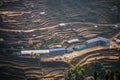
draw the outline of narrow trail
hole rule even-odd
[[[120,32],[118,32],[118,33],[114,35],[110,38],[111,40],[120,35]]]
[[[117,61],[119,58],[119,56],[117,54],[116,56],[110,55],[112,56],[108,55],[110,56],[99,56],[86,59],[85,57],[86,60],[82,61],[85,63],[83,63],[80,61],[79,63],[81,67],[88,64],[93,62],[97,60],[105,59],[106,58],[110,59],[115,60]]]
[[[0,31],[15,32],[23,32],[28,33],[33,32],[37,30],[43,30],[52,29],[58,27],[58,25],[53,25],[55,26],[48,26],[44,28],[38,28],[26,30],[14,30],[8,29],[0,28]],[[102,26],[113,26],[117,24],[100,24],[99,24],[87,22],[69,22],[67,23],[63,23],[66,25],[80,24],[92,25],[95,26],[93,25]],[[118,24],[120,23],[116,23]]]

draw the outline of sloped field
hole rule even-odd
[[[64,47],[70,47],[74,45],[68,45],[66,46],[65,42],[70,39],[76,38],[80,38],[80,43],[84,42],[84,40],[94,37],[104,35],[108,37],[110,37],[120,30],[119,27],[114,29],[115,24],[119,25],[119,21],[120,17],[119,12],[119,1],[113,0],[100,1],[96,0],[92,1],[87,0],[81,1],[83,0],[51,0],[23,0],[2,0],[0,6],[0,16],[1,24],[0,22],[1,27],[0,28],[0,38],[2,41],[0,44],[4,46],[0,47],[4,52],[3,48],[7,49],[16,50],[18,46],[19,47],[24,46],[26,50],[27,49],[34,49],[34,47],[37,43],[41,44],[41,48],[50,48],[50,46],[54,47],[56,45],[51,45],[55,43],[61,45]],[[60,23],[64,23],[68,26],[64,27],[58,27],[59,22]],[[100,26],[98,28],[94,28],[95,24],[96,25]],[[45,13],[46,14],[41,14],[41,13]],[[42,45],[43,43],[45,46]],[[103,24],[98,24],[101,23]],[[105,34],[108,33],[110,34]]]

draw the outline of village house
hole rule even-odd
[[[85,43],[87,46],[88,47],[103,46],[109,46],[109,39],[108,39],[101,37],[96,37],[98,38],[94,38],[86,41]]]

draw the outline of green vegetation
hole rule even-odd
[[[40,58],[40,54],[38,54],[33,52],[32,51],[30,55],[32,59],[32,57]]]
[[[32,59],[34,57],[38,59],[38,65],[41,66],[41,55],[33,52],[32,51],[30,55]]]
[[[38,43],[33,46],[35,50],[36,49],[40,49],[41,45],[41,43]]]
[[[98,72],[96,71],[94,71],[94,80],[98,80]]]
[[[70,69],[66,72],[65,79],[66,80],[83,80],[84,69],[79,66],[81,65],[77,64],[75,65],[70,65]]]
[[[110,70],[104,70],[107,71],[103,74],[102,74],[103,73],[99,74],[100,71],[96,70],[92,73],[93,75],[90,79],[90,76],[89,79],[87,79],[88,77],[87,75],[86,77],[86,74],[83,68],[81,68],[79,64],[75,64],[77,65],[71,65],[69,70],[65,73],[65,80],[115,80],[119,80],[120,78],[120,70],[114,70],[116,71]],[[102,75],[100,74],[105,75],[103,77],[99,77]]]
[[[84,37],[84,33],[90,33],[94,32],[99,36],[103,35],[109,38],[109,37],[113,36],[113,32],[118,32],[119,29],[113,30],[109,25],[108,28],[104,28],[104,26],[99,26],[101,27],[94,30],[95,29],[89,29],[90,27],[94,25],[87,25],[86,23],[85,27],[81,25],[78,25],[80,27],[76,29],[77,25],[74,25],[72,27],[68,26],[69,27],[65,29],[64,27],[58,27],[58,35],[55,36],[52,34],[57,33],[57,30],[53,29],[44,30],[40,30],[41,28],[45,28],[50,26],[54,26],[62,22],[68,23],[71,22],[83,22],[88,23],[86,22],[101,23],[116,23],[120,22],[119,0],[101,0],[103,1],[97,0],[11,0],[2,1],[1,12],[0,17],[1,25],[1,31],[0,35],[1,35],[0,41],[1,49],[1,54],[12,54],[14,52],[18,52],[23,49],[25,50],[36,49],[44,49],[48,48],[48,45],[55,43],[60,43],[64,47],[62,43],[63,41],[68,40],[65,38],[73,38],[77,37],[82,40],[88,39]],[[91,80],[119,80],[120,78],[120,71],[118,70],[115,71],[111,70],[106,70],[102,64],[102,63],[96,61],[83,67],[80,67],[80,64],[75,63],[71,64],[70,60],[66,58],[65,61],[70,65],[68,70],[65,74],[65,79],[68,80],[82,80],[86,79],[86,77],[92,76]],[[5,76],[18,75],[23,75],[22,76],[26,75],[26,71],[32,70],[32,68],[26,68],[33,66],[33,68],[36,67],[35,63],[40,65],[41,57],[41,55],[33,52],[31,52],[31,58],[37,58],[35,62],[34,59],[21,59],[12,56],[14,56],[14,55],[6,57],[6,55],[4,56],[0,56],[2,65],[0,67],[0,74],[2,71]],[[54,61],[52,61],[47,63],[47,67],[51,67],[50,65],[54,66],[54,67],[59,66],[65,68],[63,63],[60,64],[60,63],[56,61],[56,66],[55,65]],[[120,59],[119,57],[119,62],[118,64],[114,63],[112,65],[113,69],[117,67],[113,65],[116,64],[118,69],[119,67]],[[40,11],[44,11],[47,13],[43,16],[39,15]],[[6,20],[12,20],[14,21],[12,22],[3,22]],[[83,28],[89,28],[84,32],[84,29],[82,31],[82,27]],[[23,30],[21,31],[13,32],[15,31],[13,30]],[[74,29],[72,30],[66,30],[69,28]],[[68,31],[67,35],[63,33]],[[77,35],[72,35],[72,33],[77,33],[75,34]],[[36,73],[40,76],[42,74]],[[37,21],[36,24],[33,20]],[[30,30],[30,33],[29,31],[27,32],[26,30]],[[81,59],[83,57],[81,57],[77,60]],[[17,74],[21,71],[23,71],[19,74]],[[79,37],[77,34],[80,34]],[[44,68],[43,66],[43,70],[45,70]],[[6,31],[3,30],[6,29]],[[53,33],[51,34],[48,33]],[[108,34],[105,33],[110,33]],[[21,68],[19,69],[16,68]],[[35,74],[34,72],[33,75]]]
[[[2,38],[0,38],[0,42],[6,41]]]
[[[119,80],[120,78],[120,70],[113,71],[109,70],[107,70],[105,76],[105,80]]]

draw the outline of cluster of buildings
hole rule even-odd
[[[80,50],[92,47],[101,46],[108,46],[109,44],[109,40],[105,38],[101,37],[96,37],[98,38],[95,38],[88,40],[84,43],[80,45],[78,45],[72,48],[66,48],[62,47],[58,48],[54,48],[41,50],[27,50],[21,51],[20,56],[30,56],[31,53],[40,54],[40,56],[45,57],[51,56],[62,55],[66,53],[69,53],[75,51],[73,50],[77,51],[75,50]],[[78,42],[80,40],[77,39],[72,40],[68,41],[68,43]]]
[[[28,56],[28,58],[31,54],[32,53],[36,54],[40,54],[40,56],[45,57],[51,56],[62,55],[68,51],[64,48],[62,47],[60,48],[53,48],[49,49],[37,50],[27,50],[21,51],[20,56]]]
[[[40,56],[47,57],[51,56],[62,55],[66,53],[70,53],[74,51],[81,50],[88,48],[100,46],[108,46],[109,47],[110,45],[110,48],[116,48],[120,49],[120,35],[116,37],[111,39],[112,40],[105,39],[107,38],[99,37],[93,38],[86,41],[82,44],[75,46],[71,48],[65,48],[61,46],[58,48],[59,47],[55,48],[46,49],[38,50],[27,50],[21,51],[19,55],[23,57],[23,56],[27,57],[25,56],[29,56],[32,54],[30,53],[40,54]],[[80,42],[80,40],[76,38],[77,39],[72,39],[67,41],[67,44],[72,44]],[[61,23],[57,25],[59,26],[58,27],[64,28],[63,27],[67,25],[65,23]],[[40,12],[41,15],[45,15],[47,13],[43,12]],[[97,28],[99,26],[96,25],[93,27]],[[115,27],[118,27],[118,25],[115,25]]]
[[[105,38],[101,37],[96,37],[98,38],[95,38],[88,40],[84,43],[80,45],[74,47],[75,50],[80,50],[93,47],[100,46],[109,46],[109,40]]]

